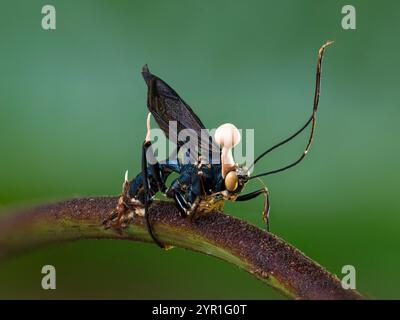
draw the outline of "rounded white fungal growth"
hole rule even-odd
[[[214,137],[216,142],[223,147],[229,148],[233,148],[235,146],[240,142],[241,138],[240,133],[236,126],[230,123],[225,123],[227,124],[223,124],[216,129]]]
[[[236,146],[240,142],[241,138],[240,133],[236,126],[230,123],[220,125],[215,132],[214,136],[215,140],[222,148],[221,160],[222,164],[222,176],[224,177],[230,171],[231,171],[234,166],[234,161],[232,153],[232,148]]]

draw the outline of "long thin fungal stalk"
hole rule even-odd
[[[149,209],[150,219],[157,237],[165,244],[192,250],[220,258],[233,264],[247,271],[288,297],[298,299],[364,299],[359,293],[353,290],[346,290],[342,288],[340,280],[301,252],[280,238],[232,216],[218,212],[201,217],[195,221],[181,218],[175,204],[168,202],[155,202]],[[70,200],[23,210],[10,214],[0,214],[0,259],[4,259],[18,253],[51,243],[83,239],[116,239],[147,242],[152,242],[146,228],[146,224],[143,218],[135,215],[127,227],[119,230],[103,228],[102,222],[117,203],[117,197],[96,197]]]

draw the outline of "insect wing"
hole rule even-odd
[[[177,143],[179,148],[184,145],[186,150],[190,150],[191,155],[196,154],[196,161],[200,146],[204,160],[209,158],[210,156],[215,155],[212,159],[218,158],[220,152],[219,148],[206,131],[204,125],[188,104],[166,83],[155,75],[151,74],[146,64],[141,72],[148,87],[148,98],[147,105],[150,112],[151,112],[159,126],[170,140]],[[185,141],[178,135],[183,129]]]

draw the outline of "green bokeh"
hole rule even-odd
[[[398,122],[400,115],[398,103],[400,4],[394,1],[350,1],[357,8],[357,30],[344,31],[341,27],[341,9],[348,1],[118,1],[50,1],[57,9],[57,28],[54,32],[41,30],[41,9],[45,1],[1,1],[0,37],[1,41],[0,62],[0,207],[80,196],[118,194],[125,169],[129,168],[131,175],[140,169],[140,146],[145,133],[146,89],[140,73],[143,64],[148,63],[152,71],[170,83],[193,108],[208,127],[214,128],[225,121],[234,123],[240,128],[255,128],[257,153],[298,129],[308,116],[312,103],[317,49],[325,40],[336,40],[326,55],[316,139],[308,159],[292,171],[265,179],[271,192],[272,210],[272,230],[338,275],[344,264],[356,266],[358,290],[373,298],[400,298],[400,279],[399,230],[400,222]],[[0,263],[0,298],[238,298],[275,299],[281,297],[247,273],[214,258],[178,249],[164,252],[151,245],[104,240],[55,245]],[[262,227],[262,198],[247,203],[227,204],[227,211]],[[258,171],[284,164],[297,157],[305,145],[304,137],[259,164]],[[41,266],[51,264],[57,267],[57,290],[49,292],[40,289]]]

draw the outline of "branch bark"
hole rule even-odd
[[[340,280],[292,246],[276,236],[236,218],[220,212],[201,217],[192,223],[189,219],[182,219],[173,203],[160,201],[153,204],[149,211],[151,223],[154,227],[154,232],[163,243],[200,252],[217,257],[240,267],[276,289],[287,297],[299,299],[363,299],[357,291],[343,289]],[[102,222],[117,203],[117,197],[95,197],[70,200],[38,207],[0,216],[0,259],[50,243],[83,239],[116,239],[147,242],[152,242],[147,231],[144,219],[136,215],[130,224],[122,230],[104,229]]]

